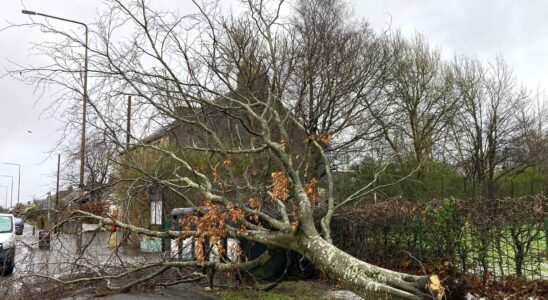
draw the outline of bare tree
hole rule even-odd
[[[548,170],[547,160],[545,154],[548,150],[548,129],[547,125],[548,113],[548,104],[546,96],[543,92],[537,89],[534,98],[524,104],[515,111],[517,122],[516,134],[512,139],[512,163],[519,164],[526,166],[533,166],[544,171]]]
[[[517,163],[510,165],[511,153],[511,142],[516,133],[517,127],[516,111],[520,111],[523,106],[526,95],[525,91],[517,87],[515,79],[511,71],[501,58],[497,58],[485,67],[476,59],[461,59],[456,62],[454,68],[456,87],[463,104],[455,121],[456,129],[454,138],[457,145],[458,158],[466,173],[474,185],[474,190],[489,198],[494,198],[496,191],[496,182],[506,175],[521,172],[526,165]]]
[[[384,96],[380,101],[377,97],[376,102],[368,103],[369,108],[383,134],[385,140],[403,167],[405,157],[411,157],[419,167],[418,176],[420,180],[424,175],[424,165],[431,157],[433,147],[443,136],[446,128],[450,123],[456,108],[458,98],[453,96],[451,74],[447,70],[440,58],[440,51],[431,49],[422,36],[416,35],[412,40],[408,41],[397,32],[391,41],[394,61],[390,74],[390,84],[386,85]]]
[[[324,148],[328,149],[333,162],[345,161],[345,156],[352,156],[354,160],[361,154],[374,133],[372,119],[363,103],[379,98],[386,84],[392,60],[386,36],[374,33],[367,23],[353,19],[344,2],[329,0],[322,1],[301,1],[298,5],[296,13],[292,23],[295,36],[295,55],[292,73],[290,79],[287,105],[293,107],[296,116],[302,122],[307,134],[315,136],[333,136]]]
[[[116,158],[121,148],[108,136],[104,135],[103,131],[89,133],[87,136],[84,167],[85,169],[85,189],[92,190],[99,188],[108,184],[112,178],[113,172],[116,165]],[[74,186],[78,186],[79,182],[79,169],[78,168],[80,156],[80,144],[68,143],[63,149],[65,158],[63,162],[62,178],[65,183]]]

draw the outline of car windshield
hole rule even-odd
[[[11,232],[12,230],[12,217],[10,216],[0,216],[0,233]]]

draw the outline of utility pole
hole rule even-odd
[[[48,192],[47,200],[48,202],[48,212],[47,216],[48,226],[45,228],[49,228],[49,225],[51,225],[51,215],[50,217],[51,213],[51,192]]]
[[[58,229],[57,225],[59,221],[59,213],[60,215],[59,206],[59,195],[60,175],[60,162],[61,156],[59,153],[58,156],[57,172],[56,181],[56,191],[54,209],[54,224],[53,229],[54,227],[54,232],[57,233],[59,232],[59,227]]]
[[[59,194],[60,176],[60,160],[61,156],[62,155],[58,154],[57,175],[56,182],[56,194],[55,205],[55,209],[58,210],[59,206]]]
[[[127,119],[126,138],[126,152],[129,151],[129,147],[131,136],[131,110],[132,100],[131,95],[128,96],[127,109]]]

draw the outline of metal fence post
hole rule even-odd
[[[441,181],[441,195],[442,197],[440,198],[445,199],[444,184],[444,179],[442,176]]]
[[[546,247],[545,251],[548,251],[548,217],[545,217],[544,220],[544,230],[545,234],[544,239],[545,239]]]

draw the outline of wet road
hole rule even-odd
[[[77,243],[77,235],[71,234],[51,234],[50,241],[50,250],[39,249],[38,244],[38,229],[33,235],[33,226],[26,224],[22,237],[17,235],[16,262],[14,276],[24,276],[38,273],[43,275],[50,276],[57,278],[65,274],[72,274],[83,267],[92,270],[96,270],[104,266],[135,265],[147,262],[151,259],[161,259],[162,254],[156,253],[143,253],[133,250],[127,250],[123,248],[108,248],[108,241],[111,232],[91,232],[83,233],[81,246],[84,250],[84,255],[79,255]]]
[[[0,299],[12,298],[5,295],[12,294],[18,294],[20,289],[34,288],[32,282],[37,279],[36,275],[58,279],[68,275],[72,276],[80,274],[93,274],[121,266],[126,267],[141,265],[148,262],[162,259],[162,253],[144,253],[134,250],[127,250],[123,248],[108,248],[109,231],[82,233],[82,246],[85,250],[83,255],[79,255],[77,244],[77,235],[71,234],[52,234],[50,240],[50,250],[38,249],[38,229],[33,233],[33,226],[26,224],[22,236],[16,236],[16,252],[14,273],[10,276],[0,277]],[[40,288],[36,286],[36,293],[40,294]]]
[[[32,280],[36,274],[53,278],[60,278],[68,274],[73,275],[85,272],[98,272],[115,267],[125,267],[142,265],[148,262],[165,259],[162,253],[143,253],[139,251],[122,248],[108,248],[108,241],[111,232],[90,232],[82,234],[82,245],[85,250],[83,255],[78,255],[77,236],[72,234],[51,234],[51,246],[49,250],[41,250],[38,246],[38,229],[33,235],[33,226],[25,224],[23,235],[17,236],[15,268],[12,276],[0,278],[0,299],[24,299],[17,296],[24,290],[28,291],[30,282],[30,288],[34,289],[31,293],[34,299],[45,299],[40,297],[40,287],[32,287]],[[159,300],[176,299],[201,299],[205,300],[218,299],[201,292],[200,287],[192,284],[182,284],[150,292],[123,294],[93,299],[124,300],[149,299]],[[58,297],[65,300],[90,299],[92,295],[76,294],[71,297]],[[24,287],[22,281],[27,283]]]

